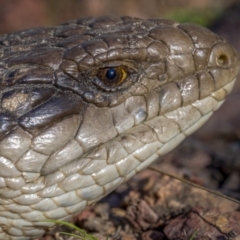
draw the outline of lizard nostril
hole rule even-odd
[[[232,47],[227,44],[222,42],[223,43],[218,43],[213,46],[211,50],[211,54],[210,55],[208,65],[210,67],[215,67],[224,68],[224,69],[232,67],[235,61],[235,59],[234,61],[236,55]]]
[[[228,56],[226,54],[222,54],[218,56],[217,56],[216,60],[216,64],[220,67],[226,68],[227,67],[230,65],[230,61]]]

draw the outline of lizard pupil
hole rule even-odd
[[[117,73],[115,69],[113,68],[109,68],[106,73],[106,77],[111,80],[113,80],[116,76]]]

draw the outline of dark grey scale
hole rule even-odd
[[[69,49],[75,47],[80,45],[78,44],[81,44],[87,41],[89,41],[93,38],[91,36],[87,35],[82,35],[80,40],[78,35],[73,35],[73,36],[61,39],[57,42],[56,46],[62,48]]]
[[[54,28],[37,28],[35,29],[29,29],[25,31],[17,32],[6,35],[7,37],[1,39],[1,44],[8,47],[8,46],[12,46],[25,45],[38,46],[40,41],[42,43],[44,38],[50,42],[50,38],[53,36],[53,32]]]
[[[86,86],[83,81],[79,81],[81,77],[78,77],[78,80],[75,79],[61,71],[56,71],[55,76],[56,76],[56,80],[54,84],[57,87],[61,89],[71,90],[79,95],[83,95],[85,90],[86,90]]]
[[[21,65],[16,65],[4,74],[1,86],[11,86],[15,84],[15,83],[38,84],[38,83],[45,84],[50,84],[54,82],[54,77],[53,70],[47,67],[41,66],[30,66],[26,67],[25,65],[19,64]]]
[[[17,126],[17,120],[15,116],[13,114],[1,112],[0,115],[0,140],[2,140],[7,133],[8,133]]]
[[[83,116],[83,113],[87,105],[82,99],[81,97],[68,91],[63,92],[59,92],[54,96],[44,103],[38,106],[31,111],[22,116],[18,120],[18,124],[25,129],[35,135],[45,128],[48,127],[61,120],[75,114],[79,114]]]
[[[62,60],[62,58],[64,50],[59,48],[48,48],[42,47],[44,48],[38,48],[33,51],[32,50],[23,52],[21,54],[19,53],[13,54],[8,57],[6,57],[5,61],[7,61],[9,66],[17,65],[22,64],[29,64],[33,66],[34,65],[50,67],[54,69],[58,68]]]
[[[82,26],[82,27],[79,26],[75,24],[73,25],[69,25],[67,26],[65,25],[61,27],[57,28],[58,29],[54,32],[54,36],[56,37],[65,38],[71,38],[72,36],[76,36],[76,35],[78,36],[84,34],[86,32],[86,28]]]

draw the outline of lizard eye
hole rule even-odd
[[[128,74],[123,67],[119,66],[117,67],[110,67],[102,68],[98,70],[97,76],[101,82],[102,81],[106,86],[117,86],[124,82],[128,75]]]

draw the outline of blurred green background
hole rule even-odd
[[[198,23],[207,26],[222,14],[224,10],[237,1],[231,0],[177,0],[123,0],[44,0],[0,0],[0,34],[4,33],[24,29],[38,26],[55,25],[71,19],[89,16],[100,16],[104,15],[117,16],[121,16],[126,15],[144,18],[171,18],[181,22],[189,21]]]

